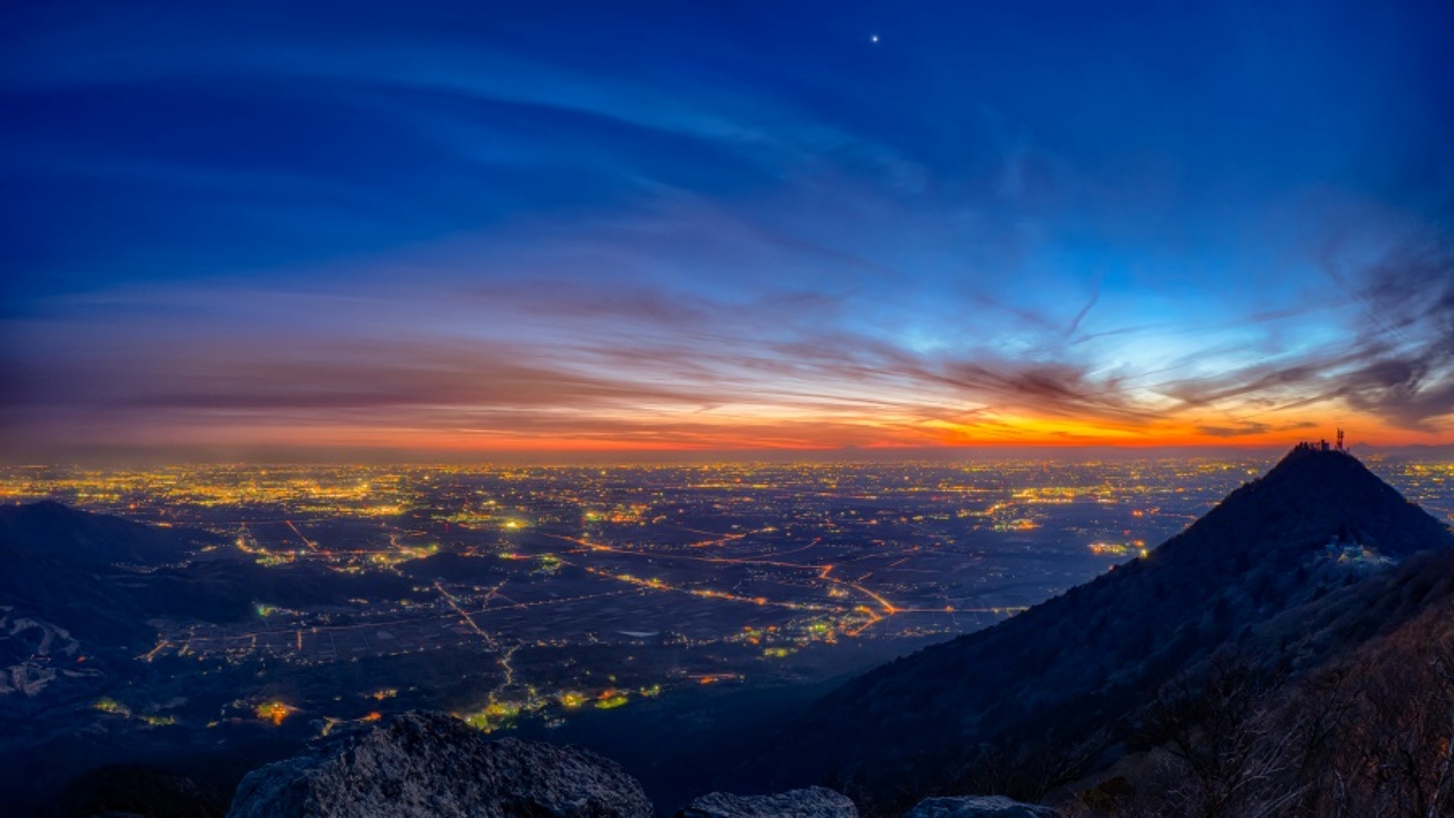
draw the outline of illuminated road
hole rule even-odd
[[[285,520],[286,525],[312,550],[316,553],[320,551],[316,544],[304,535],[294,524],[291,520]]]
[[[777,561],[750,557],[738,558],[716,557],[701,557],[663,552],[644,552],[631,549],[623,549],[590,542],[583,539],[541,532],[545,536],[570,542],[590,550],[651,559],[680,560],[718,564],[767,566],[816,572],[819,579],[855,590],[877,603],[885,615],[891,616],[899,612],[899,608],[879,594],[864,587],[860,583],[837,579],[827,575],[833,570],[834,565],[818,565]],[[745,599],[756,604],[774,604],[783,607],[806,607],[790,603],[763,603],[756,598],[736,597],[732,595],[723,595],[719,598],[734,599]],[[651,587],[667,587],[660,585]]]
[[[493,649],[498,649],[495,638],[478,626],[470,614],[463,610],[452,595],[445,591],[440,582],[436,582],[432,585],[446,601],[449,606],[459,615],[468,628],[485,639]]]

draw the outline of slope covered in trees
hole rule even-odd
[[[1154,551],[993,628],[929,648],[869,672],[822,699],[805,718],[782,731],[750,777],[785,782],[830,780],[872,802],[891,803],[927,792],[995,782],[998,768],[1013,767],[1016,781],[999,784],[1036,797],[1104,761],[1104,746],[1135,731],[1159,688],[1180,675],[1205,664],[1215,651],[1256,637],[1262,624],[1309,605],[1385,572],[1386,562],[1452,544],[1448,530],[1345,453],[1299,446],[1264,477],[1234,491],[1207,515]]]

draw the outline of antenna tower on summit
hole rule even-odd
[[[1343,429],[1339,428],[1336,431],[1336,449],[1340,451],[1345,451],[1344,441],[1345,437]]]

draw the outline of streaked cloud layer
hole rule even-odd
[[[1385,443],[1454,441],[1454,96],[1450,14],[1432,5],[1127,4],[1112,12],[1076,4],[802,4],[529,5],[523,8],[291,4],[232,11],[105,4],[24,9],[1,36],[0,102],[7,112],[0,178],[15,211],[4,228],[0,325],[0,446],[15,457],[96,446],[303,446],[482,451],[800,448],[1047,443],[1280,443],[1345,424],[1361,439]]]

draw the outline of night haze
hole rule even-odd
[[[1347,426],[1357,442],[1385,446],[1454,442],[1454,202],[1454,66],[1450,9],[1442,3],[1130,3],[452,4],[58,4],[10,8],[0,40],[0,183],[10,204],[0,235],[0,452],[14,464],[108,452],[182,457],[272,451],[306,462],[312,453],[548,458],[676,451],[929,449],[966,446],[1277,446]]]

